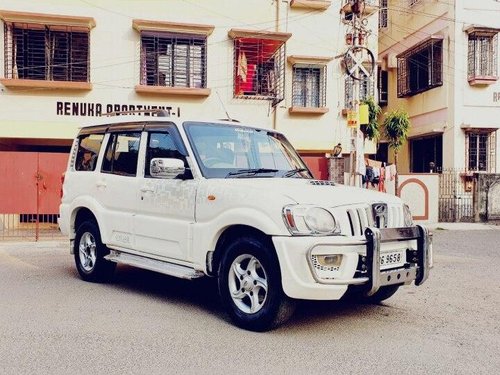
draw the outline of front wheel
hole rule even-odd
[[[109,261],[103,258],[110,253],[107,247],[102,243],[98,226],[94,221],[86,221],[80,225],[76,233],[74,253],[76,267],[81,278],[86,281],[95,282],[104,282],[109,281],[113,274],[117,263]]]
[[[218,285],[221,299],[231,318],[237,326],[253,331],[264,331],[274,328],[283,323],[293,314],[295,303],[283,293],[281,282],[281,275],[278,262],[273,249],[262,241],[251,238],[239,238],[228,246],[222,259],[219,270]]]

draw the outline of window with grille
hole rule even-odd
[[[272,100],[274,105],[278,103],[284,99],[285,59],[285,45],[284,41],[280,40],[249,38],[234,38],[234,96],[238,98],[261,99],[267,99]]]
[[[495,81],[498,77],[497,64],[498,46],[498,33],[484,32],[476,31],[478,32],[471,32],[468,37],[468,80],[471,81],[479,78],[489,78]]]
[[[207,84],[206,54],[207,44],[207,40],[206,36],[171,33],[165,33],[157,32],[155,33],[142,31],[141,34],[141,71],[140,84],[150,86],[180,87],[187,88],[206,88]]]
[[[360,96],[359,96],[360,102],[374,96],[374,86],[373,79],[362,72],[359,73],[362,78],[359,83]],[[348,76],[345,80],[345,109],[350,109],[354,108],[354,88],[355,80]]]
[[[21,79],[76,82],[89,82],[89,31],[78,27],[42,25],[15,23],[4,23],[4,41],[5,51],[4,55],[5,69],[5,79]]]
[[[495,172],[495,161],[496,157],[495,153],[496,143],[496,131],[476,131],[466,132],[466,153],[468,170],[473,171],[480,171]]]
[[[443,43],[442,38],[431,38],[404,52],[397,56],[398,72],[398,98],[409,97],[442,85],[443,81],[442,77]]]
[[[380,0],[379,19],[378,28],[380,29],[387,28],[388,26],[388,0]]]
[[[378,101],[380,106],[386,106],[388,103],[388,71],[380,69],[382,68],[378,66],[378,78],[377,82],[378,94]]]
[[[292,106],[303,107],[310,107],[317,108],[326,106],[326,98],[325,94],[326,90],[326,66],[305,66],[297,64],[293,64],[293,71],[292,94]]]

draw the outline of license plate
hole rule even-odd
[[[382,270],[392,268],[396,268],[401,267],[405,264],[406,260],[405,254],[405,250],[400,250],[402,251],[397,251],[385,253],[380,254],[380,269]]]

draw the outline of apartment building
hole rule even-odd
[[[352,84],[341,63],[351,40],[345,36],[351,33],[349,1],[305,0],[261,0],[245,1],[223,0],[173,0],[165,1],[143,0],[67,0],[63,1],[3,0],[0,5],[0,140],[0,195],[11,197],[0,204],[0,229],[28,222],[38,222],[47,213],[47,222],[55,222],[59,203],[60,175],[65,168],[71,143],[80,126],[94,122],[106,113],[161,108],[174,117],[213,119],[229,118],[283,132],[302,155],[317,178],[328,179],[328,155],[339,142],[348,160],[351,133],[347,126],[346,110],[354,106]],[[376,54],[377,45],[378,0],[370,0],[363,12],[363,25],[374,33],[364,35],[364,44]],[[374,94],[375,76],[364,77],[362,98]],[[373,144],[365,151],[375,152]]]
[[[402,153],[400,171],[420,173],[445,169],[498,173],[500,169],[500,136],[498,130],[500,126],[500,85],[498,69],[498,34],[500,30],[500,2],[496,0],[461,0],[447,1],[425,0],[382,0],[379,24],[379,99],[384,111],[400,107],[407,108],[411,118],[411,130],[406,149]]]
[[[348,24],[345,14],[340,12],[343,2],[316,0],[297,0],[283,1],[255,0],[250,2],[211,0],[202,2],[193,0],[149,1],[91,0],[82,2],[74,0],[45,2],[22,0],[3,0],[0,10],[2,48],[0,90],[0,150],[21,151],[66,151],[79,126],[108,112],[154,108],[165,108],[171,115],[220,119],[230,116],[241,121],[282,131],[313,167],[318,177],[327,178],[326,155],[340,142],[347,154],[350,134],[346,126],[345,109],[353,104],[351,85],[338,59],[345,53]],[[363,96],[374,95],[374,77],[366,77]],[[377,42],[375,34],[366,39],[376,55]],[[366,19],[376,31],[377,13]],[[371,0],[372,9],[379,2]]]

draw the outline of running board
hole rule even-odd
[[[203,272],[196,270],[192,268],[163,261],[153,259],[134,255],[111,250],[110,254],[104,257],[108,261],[125,264],[148,270],[153,271],[172,276],[189,280],[205,276]]]

